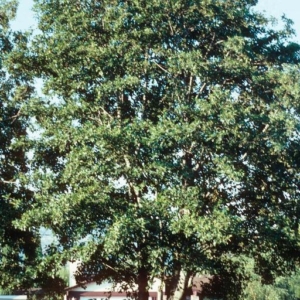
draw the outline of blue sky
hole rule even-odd
[[[288,17],[294,21],[294,27],[297,33],[296,41],[300,42],[300,0],[259,0],[258,4],[257,9],[261,11],[265,11],[267,15],[271,15],[279,19],[281,15],[284,14]],[[17,18],[12,24],[13,28],[19,30],[26,29],[35,24],[34,15],[31,9],[33,4],[33,0],[19,0],[20,3],[19,6]]]

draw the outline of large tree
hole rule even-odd
[[[69,260],[82,260],[77,276],[78,281],[110,279],[115,282],[122,281],[138,285],[137,297],[141,300],[148,299],[147,286],[153,277],[159,277],[169,286],[168,293],[170,298],[181,299],[194,274],[205,272],[222,275],[235,273],[243,267],[243,257],[254,259],[256,271],[268,282],[292,269],[299,256],[299,100],[299,46],[289,41],[293,33],[290,20],[284,19],[285,26],[280,30],[274,30],[271,23],[261,14],[254,11],[255,0],[232,1],[214,0],[127,1],[111,0],[36,0],[35,8],[39,29],[27,46],[12,53],[9,62],[12,70],[41,80],[43,97],[32,97],[23,112],[31,117],[38,134],[29,137],[33,153],[28,185],[32,187],[33,201],[18,223],[21,228],[44,227],[52,230],[55,240],[45,252],[45,270],[55,262],[63,264]]]

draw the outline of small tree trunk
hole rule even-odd
[[[172,278],[171,282],[170,293],[168,296],[168,300],[184,300],[185,296],[185,293],[188,287],[190,280],[191,277],[189,273],[181,269],[180,269],[174,274],[174,278]]]
[[[138,300],[148,300],[149,296],[148,285],[148,274],[146,268],[142,267],[140,269],[139,267],[138,278]]]

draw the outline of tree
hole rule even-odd
[[[20,32],[12,32],[8,24],[15,16],[17,5],[16,1],[0,1],[0,117],[0,137],[1,141],[0,148],[0,213],[1,217],[0,230],[0,289],[6,293],[10,293],[16,290],[28,292],[31,288],[50,284],[49,282],[55,283],[55,288],[51,286],[51,293],[60,291],[65,286],[61,284],[62,280],[46,273],[41,274],[38,267],[41,262],[41,241],[38,227],[17,228],[14,223],[21,219],[23,213],[30,208],[33,198],[33,192],[29,187],[22,184],[22,175],[29,173],[28,154],[28,148],[22,146],[27,137],[30,120],[23,112],[26,101],[33,95],[33,78],[23,73],[19,73],[17,69],[12,73],[10,69],[16,67],[8,63],[12,51],[16,57],[18,52],[15,48],[22,49],[27,43],[28,35]]]
[[[232,1],[214,0],[129,1],[109,0],[52,1],[36,0],[35,10],[37,14],[39,31],[27,46],[12,53],[8,62],[17,71],[43,80],[43,97],[33,96],[24,109],[24,114],[32,118],[39,135],[28,139],[33,154],[27,185],[32,186],[33,202],[17,223],[20,228],[43,227],[51,229],[56,240],[45,253],[45,270],[55,264],[63,264],[68,260],[81,259],[82,264],[77,276],[78,281],[107,279],[138,284],[137,299],[148,299],[147,285],[156,276],[169,285],[169,298],[182,299],[192,277],[199,272],[234,275],[237,258],[246,256],[255,260],[255,269],[267,284],[278,274],[284,274],[293,268],[299,257],[299,69],[299,45],[288,41],[293,33],[290,20],[284,19],[285,27],[277,32],[265,17],[254,10],[255,0]],[[244,288],[242,283],[237,289],[236,295]]]
[[[22,100],[29,96],[27,91],[30,87],[22,79],[18,78],[8,77],[3,63],[6,57],[13,48],[13,38],[18,38],[10,33],[8,21],[15,15],[16,5],[14,1],[9,2],[5,1],[1,1],[0,12],[0,61],[1,65],[0,82],[0,110],[1,114],[0,123],[1,128],[0,163],[0,212],[1,216],[0,233],[0,286],[6,289],[25,287],[31,284],[24,275],[27,271],[35,258],[38,242],[38,238],[32,230],[21,230],[14,227],[13,221],[21,217],[25,203],[30,201],[32,193],[19,186],[16,177],[19,172],[27,173],[27,169],[25,151],[17,147],[16,140],[25,136],[26,132],[26,120],[20,117],[20,106],[16,100],[18,99]],[[13,200],[17,198],[22,198],[24,203],[21,207],[17,208],[13,205]],[[16,278],[13,282],[11,278]]]
[[[260,299],[265,300],[270,299],[280,299],[284,300],[293,299],[299,299],[300,294],[299,293],[299,280],[300,282],[299,273],[299,269],[291,276],[285,277],[278,277],[273,285],[263,286],[258,278],[252,280],[249,284],[246,290],[246,299]]]

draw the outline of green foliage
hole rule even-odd
[[[27,138],[29,125],[31,121],[29,116],[24,111],[29,98],[33,96],[33,81],[32,77],[19,70],[10,72],[18,67],[9,63],[10,57],[16,58],[27,43],[29,34],[18,32],[12,32],[9,27],[9,23],[16,13],[16,1],[0,1],[0,121],[0,213],[1,217],[0,232],[0,285],[3,293],[11,293],[15,290],[21,290],[25,292],[32,288],[47,285],[51,282],[56,283],[51,288],[51,293],[61,292],[65,285],[62,284],[62,279],[58,279],[52,274],[45,273],[41,274],[37,268],[41,263],[42,258],[41,241],[38,227],[17,228],[14,223],[20,221],[22,216],[33,204],[33,190],[22,183],[22,179],[30,170],[28,158],[29,148],[23,146]]]
[[[25,206],[22,217],[13,222],[20,229],[45,227],[53,232],[56,241],[46,248],[36,274],[54,275],[68,260],[80,259],[82,263],[76,278],[82,283],[88,280],[139,283],[138,299],[148,299],[147,288],[153,277],[171,278],[170,297],[183,298],[176,292],[187,289],[187,285],[179,288],[181,276],[189,277],[201,271],[236,279],[236,286],[232,285],[231,295],[239,296],[249,278],[245,268],[248,259],[253,259],[255,272],[267,283],[272,283],[277,275],[282,275],[293,269],[299,258],[299,135],[299,97],[300,93],[299,46],[288,41],[293,33],[289,20],[281,31],[275,31],[264,16],[253,11],[254,0],[233,1],[211,0],[132,1],[104,0],[56,1],[36,0],[35,7],[40,31],[28,41],[19,42],[6,59],[8,71],[16,76],[42,80],[44,97],[33,95],[24,103],[23,114],[32,120],[27,131],[38,130],[39,135],[29,135],[18,143],[33,152],[29,170],[19,181],[31,189],[32,195],[30,206]],[[23,197],[13,201],[17,210],[24,206]]]
[[[299,269],[296,273],[290,276],[277,278],[273,285],[262,285],[259,278],[250,282],[249,283],[245,292],[245,299],[248,300],[252,299],[259,300],[267,300],[271,299],[286,300],[296,300],[300,298],[299,288],[300,278],[299,273]]]
[[[0,286],[8,290],[15,288],[30,287],[32,283],[32,279],[26,275],[31,273],[31,267],[36,257],[39,246],[39,238],[36,231],[28,228],[23,230],[17,228],[12,224],[15,220],[20,219],[25,207],[27,210],[33,193],[19,184],[18,177],[19,173],[27,173],[28,169],[25,152],[26,150],[18,147],[17,139],[21,140],[25,137],[26,133],[27,118],[24,118],[21,113],[22,105],[18,100],[26,101],[30,95],[31,85],[23,78],[15,78],[13,75],[9,76],[5,65],[5,60],[12,50],[17,33],[13,34],[9,29],[9,20],[14,16],[16,9],[16,1],[0,1],[0,61],[1,65],[0,78],[0,137],[1,141],[0,150],[0,212],[1,216],[0,233]],[[22,205],[17,209],[12,202],[17,198],[22,198]]]

